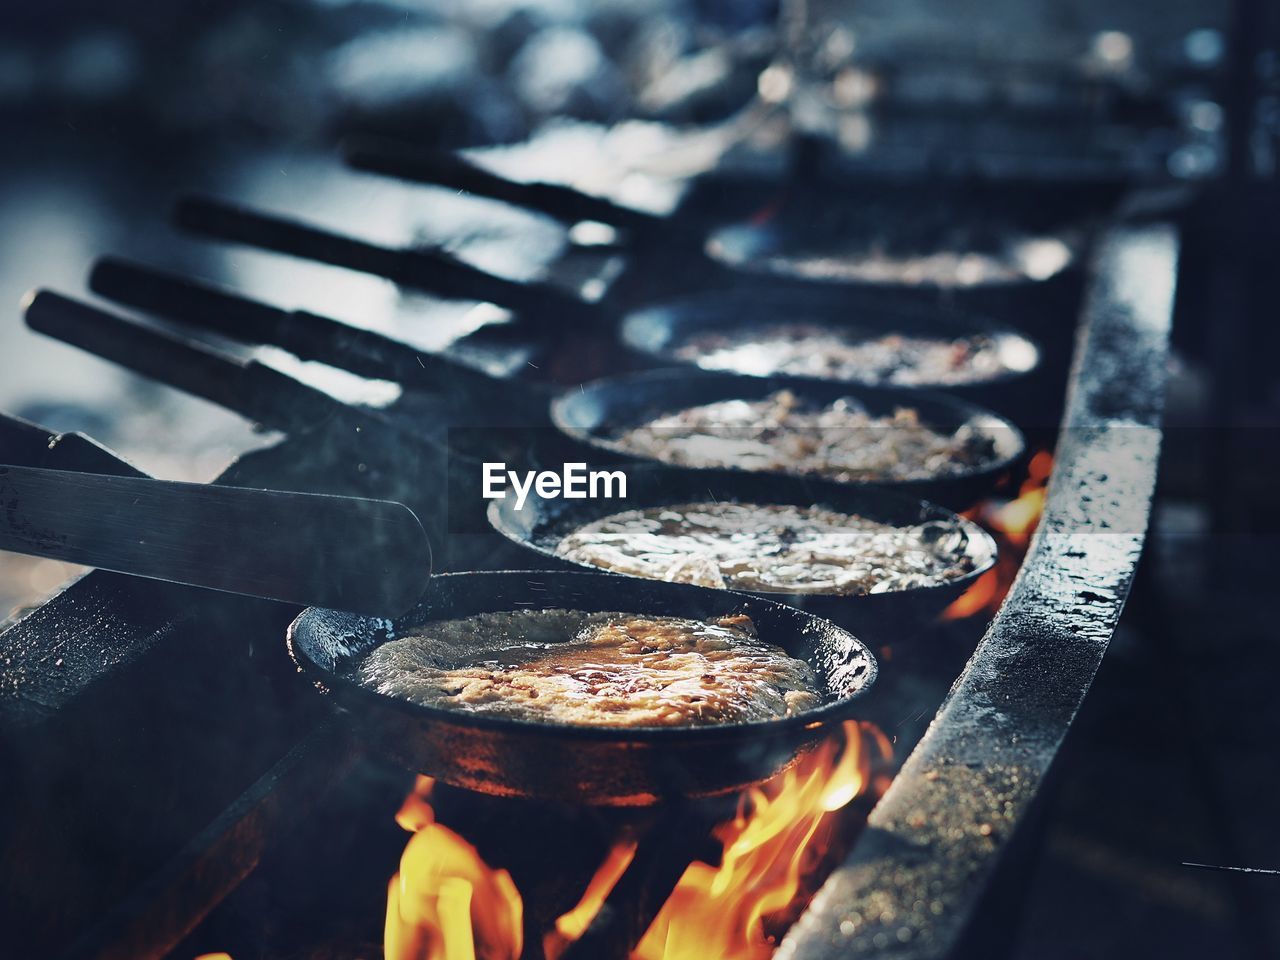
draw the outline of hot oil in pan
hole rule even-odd
[[[952,386],[974,384],[1029,370],[1036,362],[1035,348],[1025,340],[1010,333],[981,333],[958,336],[913,336],[899,333],[879,334],[859,328],[806,322],[792,322],[705,331],[688,336],[671,350],[672,355],[709,370],[722,370],[760,376],[787,375],[880,385],[915,386]]]
[[[743,614],[704,621],[613,612],[596,613],[553,609],[490,613],[428,623],[411,634],[376,647],[356,668],[356,680],[377,692],[427,706],[529,721],[617,727],[685,726],[780,719],[811,709],[821,703],[820,685],[809,665],[756,636],[753,622]]]
[[[955,476],[996,463],[1000,457],[993,419],[976,415],[952,431],[939,431],[925,422],[914,408],[903,406],[886,416],[873,416],[851,399],[841,399],[822,407],[812,407],[790,390],[780,390],[760,400],[731,399],[667,413],[617,434],[611,442],[624,451],[675,465],[702,468],[727,468],[818,476],[841,482],[895,482]]]
[[[983,541],[971,538],[961,520],[928,519],[918,523],[896,525],[816,506],[720,502],[677,504],[615,513],[568,531],[556,546],[556,553],[570,560],[633,576],[755,592],[843,595],[886,592],[932,586],[967,575],[988,559]]]

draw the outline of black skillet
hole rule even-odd
[[[1063,196],[1046,197],[1039,186],[972,182],[929,184],[865,181],[841,184],[838,204],[822,192],[791,190],[791,182],[769,185],[748,222],[725,224],[725,212],[675,220],[639,212],[558,185],[513,183],[454,156],[377,148],[354,150],[347,159],[358,168],[502,199],[546,213],[566,224],[594,220],[613,225],[639,241],[625,248],[648,259],[642,297],[667,296],[698,290],[727,295],[741,286],[777,290],[781,296],[807,291],[885,295],[949,313],[960,301],[981,312],[1013,309],[1018,327],[1055,344],[1063,323],[1053,307],[1078,281],[1081,242],[1061,243],[1061,223],[1075,223],[1075,234],[1084,237],[1089,221],[1115,202],[1116,187],[1094,183],[1070,185]],[[568,332],[575,345],[603,332],[612,338],[619,311],[637,298],[624,281],[593,302],[555,285],[537,281],[516,281],[490,274],[437,250],[383,247],[289,219],[210,198],[188,197],[176,206],[179,225],[203,235],[386,277],[396,283],[447,298],[488,301],[512,310],[521,327],[558,335]],[[838,245],[859,237],[873,251],[889,240],[908,253],[937,250],[941,235],[953,228],[957,218],[966,225],[964,237],[952,237],[950,247],[992,252],[1014,232],[1037,237],[1067,257],[1059,267],[1010,279],[953,288],[937,284],[788,276],[762,267],[793,246],[824,236]],[[750,238],[734,264],[711,254],[744,245],[726,240],[741,235]]]
[[[643,581],[606,574],[528,571],[445,574],[431,578],[423,605],[396,621],[314,608],[304,611],[288,629],[288,647],[299,668],[348,712],[370,744],[412,770],[434,776],[452,785],[495,795],[527,797],[578,804],[642,807],[667,800],[730,793],[779,771],[856,712],[855,699],[873,682],[878,667],[866,647],[846,631],[813,615],[766,599],[687,585]],[[752,617],[760,637],[812,665],[825,701],[817,707],[785,719],[694,727],[630,728],[542,723],[424,706],[373,691],[354,680],[351,671],[373,648],[426,622],[496,611],[565,608],[593,612],[612,611],[702,619],[744,612]]]
[[[1035,287],[1079,265],[1079,233],[1118,202],[1123,183],[1091,180],[1059,184],[1051,192],[1035,181],[993,180],[980,177],[905,179],[866,172],[842,178],[834,201],[830,176],[822,168],[822,153],[811,148],[817,142],[800,138],[788,177],[758,187],[744,210],[741,196],[734,209],[699,209],[698,203],[682,221],[650,214],[560,184],[516,182],[476,165],[458,154],[386,142],[355,143],[346,153],[351,167],[421,184],[452,188],[535,210],[567,224],[593,220],[619,228],[639,241],[632,246],[676,248],[686,271],[722,287],[751,276],[780,283],[893,289],[914,295],[996,288]],[[949,291],[935,284],[809,277],[789,266],[798,256],[849,255],[851,248],[860,247],[868,255],[889,245],[891,253],[920,254],[951,250],[1001,255],[1011,236],[1062,241],[1066,257],[1038,269]],[[707,193],[722,185],[711,180]]]
[[[870,683],[877,669],[865,646],[837,626],[807,613],[766,600],[684,585],[654,583],[607,575],[552,572],[447,574],[429,581],[426,603],[398,622],[315,608],[304,612],[290,629],[290,647],[297,662],[320,686],[348,706],[374,744],[399,757],[411,769],[429,772],[451,783],[501,795],[527,795],[578,802],[636,806],[666,798],[729,792],[780,769],[850,712],[849,701]],[[372,693],[342,675],[342,669],[389,635],[386,631],[434,617],[457,617],[485,611],[553,606],[699,617],[745,612],[755,619],[762,636],[814,665],[829,702],[805,715],[781,721],[691,729],[613,731],[504,721],[426,708]],[[29,304],[27,318],[33,327],[140,369],[227,406],[291,429],[296,423],[281,405],[318,408],[318,415],[337,416],[341,411],[324,409],[324,396],[261,366],[241,363],[50,293],[40,293]]]
[[[493,378],[441,356],[431,356],[392,339],[307,312],[282,310],[216,287],[113,258],[104,258],[95,266],[90,283],[95,292],[187,325],[192,325],[249,343],[273,343],[304,358],[321,361],[365,375],[430,384],[440,377],[457,398],[455,405],[474,418],[472,422],[534,427],[555,425],[573,444],[547,431],[525,437],[525,450],[536,465],[620,453],[609,441],[615,431],[635,424],[645,415],[737,396],[758,397],[784,386],[815,402],[825,403],[849,395],[875,411],[891,412],[896,406],[916,406],[930,424],[950,430],[976,415],[991,423],[1002,441],[1001,457],[983,469],[945,478],[889,484],[957,508],[969,507],[1022,451],[1022,437],[1012,425],[992,413],[946,395],[912,390],[885,391],[826,382],[711,375],[679,369],[609,377],[567,390],[558,396],[526,382]],[[484,443],[486,437],[453,430],[454,440]],[[454,452],[475,463],[492,457],[470,449]]]
[[[982,289],[1027,287],[1045,283],[1078,265],[1084,231],[1120,199],[1119,185],[1096,182],[1064,183],[1051,192],[1032,182],[967,180],[891,181],[864,178],[843,186],[838,204],[818,191],[794,189],[778,193],[762,214],[719,225],[707,234],[706,250],[709,257],[729,268],[760,277],[816,284],[864,286],[904,292],[943,291],[962,294]],[[999,274],[940,280],[868,275],[858,270],[858,261],[940,254],[990,258]]]
[[[760,400],[782,389],[795,393],[801,403],[824,407],[844,398],[854,400],[875,416],[888,416],[901,407],[915,408],[922,422],[941,432],[952,432],[968,421],[976,421],[996,445],[992,460],[950,475],[878,483],[957,509],[966,509],[982,497],[1025,451],[1023,435],[1011,422],[982,408],[943,393],[909,390],[885,391],[822,381],[751,377],[695,371],[687,369],[655,370],[597,380],[560,394],[551,404],[552,419],[561,430],[578,441],[623,460],[651,460],[632,454],[615,439],[624,430],[644,424],[661,415],[725,400]]]
[[[837,287],[784,288],[755,284],[724,291],[703,292],[643,306],[624,317],[619,334],[625,346],[668,363],[687,364],[752,376],[778,376],[763,356],[756,370],[747,366],[711,368],[702,366],[706,361],[681,356],[679,351],[698,335],[736,332],[746,328],[786,323],[811,325],[855,340],[889,334],[935,338],[944,342],[978,334],[993,340],[1003,369],[991,376],[958,383],[914,383],[909,386],[921,389],[942,388],[969,396],[985,392],[998,396],[1000,386],[1027,376],[1040,365],[1040,348],[1029,338],[1012,328],[977,317],[929,308],[907,300]],[[900,388],[899,384],[884,378],[835,377],[817,374],[803,374],[809,378],[883,388]]]
[[[490,502],[488,520],[499,533],[548,560],[558,569],[599,569],[593,565],[565,559],[555,551],[564,536],[582,526],[621,511],[694,503],[726,502],[820,507],[899,526],[936,521],[959,526],[968,539],[967,553],[974,567],[968,572],[936,584],[876,594],[841,595],[744,590],[809,611],[845,626],[862,625],[872,615],[877,623],[922,622],[940,612],[995,563],[997,543],[979,526],[941,507],[890,490],[836,484],[808,478],[639,465],[628,469],[626,500],[528,498],[518,511],[513,496]]]
[[[864,167],[851,171],[817,139],[797,138],[786,176],[764,180],[706,177],[694,180],[677,217],[651,215],[559,184],[517,182],[491,172],[453,153],[385,143],[356,144],[346,159],[356,169],[495,198],[542,213],[567,225],[594,220],[620,229],[624,239],[617,244],[639,260],[640,269],[626,272],[603,299],[622,303],[663,290],[662,299],[697,290],[728,290],[743,285],[870,292],[950,310],[962,305],[966,310],[1007,318],[1039,340],[1049,360],[1068,355],[1092,226],[1113,211],[1127,187],[1123,180],[1087,177],[1046,188],[1039,180],[989,176],[977,171],[921,171],[907,178]],[[877,252],[912,255],[950,251],[999,253],[1022,236],[1064,244],[1068,259],[1055,274],[1054,265],[966,286],[798,275],[786,263],[807,254],[865,256]],[[227,230],[204,231],[236,240]],[[1011,401],[1020,409],[1027,401],[1019,395]]]

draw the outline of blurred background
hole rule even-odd
[[[388,281],[186,238],[168,222],[175,195],[191,189],[234,198],[388,243],[448,243],[453,252],[500,272],[526,276],[559,252],[564,240],[555,225],[505,208],[348,171],[335,150],[346,137],[370,134],[443,147],[516,144],[541,131],[570,150],[595,152],[605,126],[636,117],[681,124],[715,124],[743,106],[755,93],[756,77],[776,48],[776,5],[767,2],[695,3],[684,0],[380,2],[328,0],[213,1],[176,4],[144,2],[7,5],[0,12],[0,119],[9,131],[0,154],[0,305],[0,408],[54,429],[84,431],[154,474],[173,479],[211,480],[239,452],[267,441],[235,416],[27,331],[17,310],[24,292],[41,285],[81,294],[92,258],[109,250],[228,282],[283,303],[319,310],[437,348],[470,324],[445,322],[452,305],[405,298]],[[65,565],[0,556],[0,611],[45,595],[72,571]],[[326,369],[316,374],[328,390],[367,391],[369,386]],[[270,351],[264,359],[296,369],[296,360]]]
[[[1079,174],[1093,166],[1200,192],[1184,233],[1187,259],[1205,262],[1234,226],[1253,239],[1227,290],[1213,268],[1183,278],[1170,416],[1177,425],[1197,430],[1214,411],[1273,424],[1275,326],[1266,314],[1275,236],[1232,218],[1251,204],[1267,215],[1251,185],[1273,181],[1280,116],[1280,57],[1274,48],[1276,10],[1261,2],[1098,0],[853,0],[842,2],[751,0],[202,0],[184,3],[56,1],[0,8],[0,409],[58,430],[82,430],[161,478],[210,480],[239,453],[272,440],[232,415],[27,331],[18,304],[34,286],[83,295],[88,266],[108,251],[229,283],[282,305],[315,310],[438,350],[489,317],[473,304],[443,304],[372,277],[185,237],[169,223],[174,197],[189,190],[213,193],[390,244],[439,245],[505,276],[532,277],[565,247],[565,232],[549,221],[483,201],[355,173],[342,166],[337,147],[352,137],[377,136],[437,147],[476,149],[528,179],[564,180],[656,210],[668,209],[699,167],[727,161],[765,168],[799,140],[819,138],[851,165],[884,163],[921,175],[958,163]],[[1170,470],[1184,484],[1164,499],[1146,576],[1072,742],[1023,909],[1009,917],[1018,958],[1280,956],[1280,876],[1229,876],[1182,867],[1189,860],[1280,868],[1280,827],[1274,822],[1274,669],[1275,663],[1269,577],[1275,549],[1210,558],[1204,548],[1210,499],[1246,511],[1231,485],[1205,478],[1176,443]],[[0,614],[46,596],[75,571],[63,565],[0,555]],[[306,367],[279,351],[256,354],[344,396],[380,403],[396,388]],[[1167,640],[1176,634],[1183,652],[1211,638],[1223,669],[1172,665]],[[1242,471],[1265,488],[1267,471]]]
[[[177,4],[131,1],[109,4],[65,2],[5,5],[0,14],[0,120],[8,130],[0,157],[0,306],[0,409],[54,429],[84,431],[159,477],[210,480],[239,452],[268,440],[225,412],[27,331],[17,313],[23,293],[40,285],[80,294],[93,257],[108,251],[226,282],[284,305],[314,309],[436,349],[479,322],[468,310],[402,293],[385,280],[190,238],[169,224],[173,201],[180,192],[203,191],[391,244],[437,245],[497,273],[530,277],[564,249],[565,232],[549,221],[494,204],[351,172],[337,156],[342,141],[371,136],[445,148],[484,148],[522,179],[564,180],[650,209],[670,209],[688,177],[735,150],[743,164],[777,165],[800,136],[832,143],[849,156],[871,155],[907,172],[999,145],[999,162],[1056,155],[1070,163],[1204,180],[1221,165],[1222,111],[1218,103],[1229,9],[1206,0],[1118,4],[1102,0],[962,5],[934,0],[869,4],[811,0],[463,0],[214,0]],[[0,560],[0,611],[45,595],[71,571],[50,561]],[[369,385],[326,370],[309,372],[328,390],[367,391]],[[279,351],[258,351],[259,358],[299,373],[297,361]]]
[[[195,189],[298,215],[379,240],[427,243],[444,239],[493,269],[528,273],[538,264],[504,262],[513,245],[555,251],[560,231],[488,204],[484,237],[457,237],[477,208],[466,201],[446,208],[434,192],[348,172],[336,157],[335,145],[352,136],[375,135],[443,147],[480,147],[552,137],[598,164],[610,126],[633,123],[619,154],[664,149],[663,133],[731,124],[763,96],[788,102],[788,128],[835,138],[852,151],[865,150],[871,138],[866,104],[891,95],[899,114],[952,112],[959,122],[939,136],[982,140],[973,116],[993,101],[1026,114],[1020,149],[1032,150],[1045,129],[1061,142],[1064,126],[1079,127],[1078,151],[1138,154],[1196,177],[1215,170],[1221,117],[1205,86],[1222,61],[1228,8],[1205,0],[1120,4],[1095,0],[1005,4],[797,2],[782,10],[777,0],[216,0],[177,4],[131,1],[108,4],[61,2],[5,5],[0,14],[0,118],[8,131],[0,158],[0,304],[10,304],[0,331],[0,408],[58,429],[82,429],[160,475],[210,479],[250,438],[235,419],[25,331],[15,312],[24,291],[41,285],[79,292],[92,257],[109,249],[235,283],[371,326],[392,325],[399,295],[383,281],[192,240],[170,228],[169,214],[175,194]],[[1155,108],[1169,115],[1128,128],[1116,122]],[[573,161],[538,171],[542,179],[571,178]],[[522,234],[501,250],[500,233],[542,228],[531,245]],[[598,177],[612,189],[624,177]]]
[[[348,134],[374,133],[447,148],[519,142],[552,121],[609,124],[639,115],[690,123],[720,120],[753,96],[756,75],[773,48],[776,11],[769,3],[697,4],[674,2],[404,3],[217,0],[190,4],[157,3],[9,5],[0,14],[0,113],[10,132],[0,160],[0,219],[6,239],[0,269],[0,301],[15,307],[26,288],[45,284],[78,291],[93,255],[112,248],[210,274],[257,269],[251,254],[232,263],[210,245],[185,240],[167,224],[169,209],[178,190],[200,189],[312,215],[383,240],[424,239],[457,228],[401,209],[419,192],[344,171],[333,149]],[[211,451],[243,442],[232,424],[195,420],[197,408],[170,407],[171,394],[27,333],[19,322],[0,326],[0,406],[55,427],[86,430],[161,473],[188,468],[207,480],[222,465]],[[379,283],[343,275],[315,300],[332,305],[334,292],[363,311],[377,310]],[[182,466],[153,457],[182,447],[185,433],[207,458]],[[299,265],[264,257],[263,267],[287,272]],[[317,270],[314,281],[332,279],[333,271]],[[288,290],[308,289],[290,276]]]

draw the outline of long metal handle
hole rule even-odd
[[[345,406],[326,394],[255,361],[245,361],[195,343],[142,325],[50,291],[38,291],[29,297],[24,315],[29,328],[107,359],[135,372],[220,405],[264,426],[289,431],[307,428],[344,410]]]
[[[90,287],[98,294],[183,324],[206,329],[245,343],[277,345],[302,359],[317,361],[368,377],[416,384],[445,391],[460,389],[472,395],[493,390],[494,378],[433,353],[420,350],[375,332],[356,328],[333,319],[308,312],[282,309],[216,286],[113,257],[100,258],[90,276]]]
[[[562,222],[596,221],[629,230],[652,234],[672,231],[669,223],[660,217],[620,205],[564,185],[537,182],[523,183],[513,181],[477,166],[452,152],[427,150],[401,145],[368,142],[354,144],[346,153],[346,161],[354,168],[423,184],[443,186],[506,202],[543,213]]]
[[[180,226],[201,234],[385,277],[399,284],[447,298],[491,302],[507,308],[536,323],[584,322],[598,318],[599,310],[568,293],[543,283],[515,281],[495,276],[438,251],[387,248],[274,215],[248,210],[212,198],[190,197],[180,201],[175,216]]]
[[[422,593],[430,573],[431,551],[417,517],[403,504],[386,501],[164,481],[0,464],[0,548],[114,571],[289,602],[392,615],[410,608]]]

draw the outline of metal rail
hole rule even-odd
[[[1126,599],[1143,544],[1155,482],[1178,245],[1177,232],[1169,225],[1117,226],[1101,239],[1094,262],[1052,481],[1041,526],[1008,597],[927,732],[869,818],[868,828],[847,860],[832,875],[778,949],[777,960],[874,957],[913,960],[947,957],[958,944],[995,868],[1036,795],[1100,665]]]

